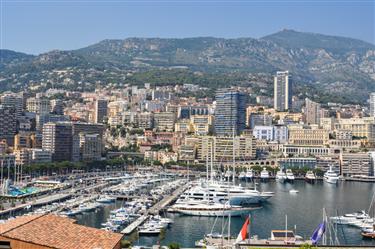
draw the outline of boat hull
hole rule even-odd
[[[251,197],[245,196],[236,196],[234,197],[230,197],[229,202],[230,205],[237,206],[244,206],[252,204],[257,204],[266,200],[260,196],[255,196]]]
[[[324,177],[324,181],[331,184],[336,184],[338,182],[338,178]]]
[[[313,183],[311,184],[315,183],[316,179],[314,178],[305,177],[305,181],[309,183]]]
[[[281,183],[285,183],[286,181],[286,177],[280,177],[276,176],[276,180]]]
[[[204,216],[208,217],[227,216],[240,216],[244,214],[248,214],[249,210],[250,211],[254,209],[241,209],[229,210],[231,209],[225,210],[191,210],[179,209],[175,209],[175,213],[176,212],[186,215],[193,216]]]

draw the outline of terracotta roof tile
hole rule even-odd
[[[34,216],[34,220],[30,220],[12,230],[6,230],[9,232],[3,232],[4,236],[36,244],[48,246],[61,249],[112,249],[118,244],[122,237],[121,234],[109,232],[94,228],[87,227],[80,225],[74,224],[74,220],[54,215]]]
[[[36,218],[42,216],[40,215],[32,215],[28,216],[22,216],[12,219],[0,224],[0,234],[3,234],[8,231],[25,224],[35,219]]]

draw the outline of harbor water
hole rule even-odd
[[[251,234],[256,235],[260,238],[269,238],[271,230],[276,229],[285,229],[287,219],[288,229],[296,230],[296,234],[300,235],[305,239],[309,239],[314,230],[322,220],[324,208],[328,216],[335,216],[362,210],[368,211],[375,189],[375,185],[371,183],[355,182],[340,182],[336,185],[324,183],[321,180],[314,184],[309,184],[301,180],[291,183],[287,183],[283,184],[273,181],[265,183],[258,183],[257,188],[261,191],[274,191],[276,195],[263,205],[263,208],[251,212]],[[164,214],[167,216],[174,219],[174,222],[165,232],[158,236],[139,236],[134,235],[130,237],[134,244],[139,245],[150,246],[159,243],[163,245],[167,245],[172,242],[177,242],[183,247],[194,247],[195,241],[202,239],[205,234],[213,232],[228,233],[228,218],[224,218],[187,216],[176,214]],[[100,228],[101,223],[105,222],[111,210],[122,205],[122,202],[118,201],[115,204],[107,205],[92,213],[85,213],[76,217],[79,224]],[[340,244],[355,245],[375,245],[375,240],[369,240],[363,239],[360,233],[360,229],[347,226],[337,226],[336,230]],[[230,234],[236,237],[246,217],[231,217]],[[242,182],[243,185],[253,186],[253,183]],[[292,189],[300,191],[293,194],[288,191]],[[369,215],[373,216],[372,209]]]

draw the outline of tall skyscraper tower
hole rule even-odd
[[[371,117],[375,117],[375,92],[371,92],[373,93],[370,93],[370,100],[369,98],[370,106],[370,115]]]
[[[8,145],[13,145],[14,141],[14,136],[16,133],[17,124],[15,112],[15,108],[11,106],[5,105],[0,105],[0,140],[5,139],[6,139]]]
[[[43,127],[43,133],[42,148],[51,152],[53,161],[71,161],[73,158],[73,144],[72,125],[69,123],[46,123]]]
[[[105,117],[107,116],[107,112],[108,104],[107,100],[101,99],[97,99],[95,105],[95,123],[103,123]]]
[[[279,71],[274,78],[274,109],[278,111],[284,111],[291,110],[292,106],[292,85],[291,78],[288,71]]]
[[[244,93],[231,89],[219,89],[216,94],[215,124],[215,131],[216,135],[221,136],[232,136],[234,130],[234,134],[237,135],[241,133],[246,127],[246,107],[248,100],[248,96]]]
[[[17,119],[22,115],[23,111],[23,104],[24,106],[23,100],[24,100],[22,95],[21,94],[11,93],[7,93],[3,95],[0,100],[1,100],[2,105],[9,106],[13,107],[15,110],[15,118]]]

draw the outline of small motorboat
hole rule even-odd
[[[295,189],[292,189],[290,190],[289,191],[290,194],[295,194],[299,193],[299,191]]]

